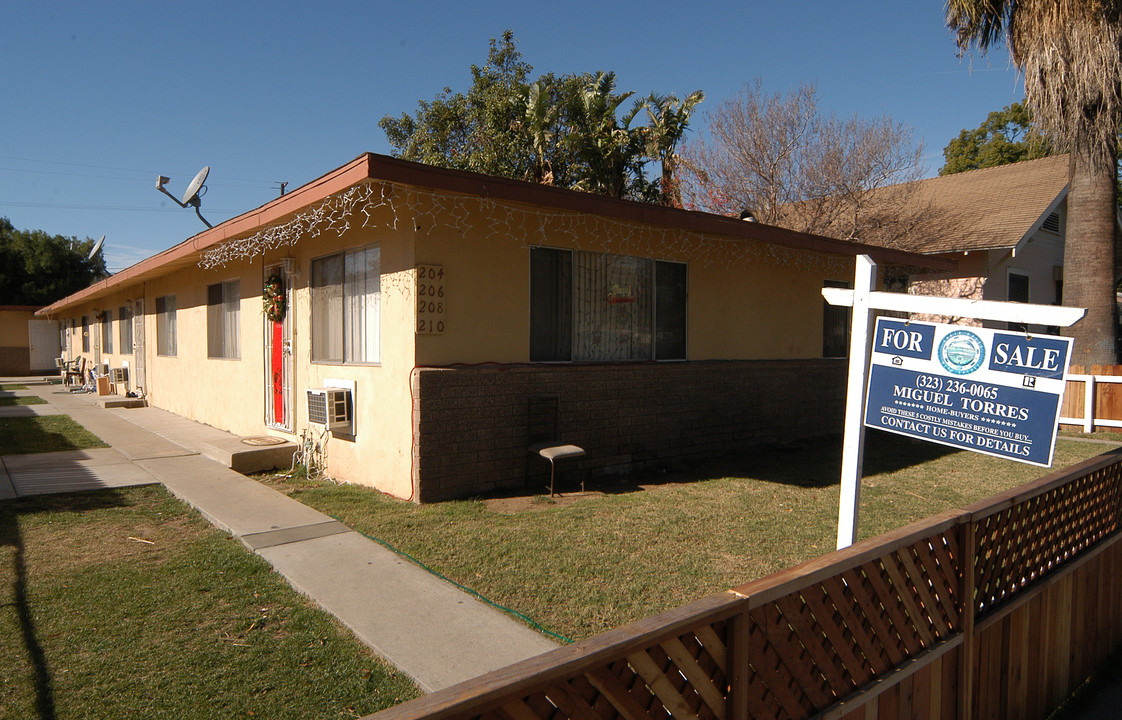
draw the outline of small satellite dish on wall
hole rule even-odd
[[[101,248],[104,242],[106,236],[103,234],[100,239],[96,241],[96,242],[87,256],[87,260],[92,260]]]
[[[209,173],[210,167],[205,165],[195,176],[188,186],[181,200],[176,198],[164,187],[166,183],[170,182],[170,178],[160,175],[157,179],[155,187],[183,208],[194,207],[197,217],[209,228],[213,226],[201,215],[200,208],[201,203],[200,198],[206,191],[205,181]]]

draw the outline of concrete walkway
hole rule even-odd
[[[59,385],[28,385],[30,390],[0,395],[36,394],[49,404],[0,408],[0,417],[65,413],[112,447],[107,449],[0,457],[0,499],[50,492],[60,492],[161,483],[219,528],[239,538],[249,549],[265,558],[289,583],[339,619],[366,644],[412,678],[428,693],[558,647],[552,640],[430,574],[337,521],[199,454],[204,443],[230,441],[232,435],[156,408],[102,409],[95,396],[71,393]]]

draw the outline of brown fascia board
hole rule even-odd
[[[822,253],[851,256],[867,253],[879,262],[953,271],[958,265],[953,260],[863,245],[707,213],[678,209],[469,172],[425,165],[366,152],[347,164],[264,205],[218,225],[40,310],[36,315],[49,315],[117,289],[196,262],[199,253],[230,239],[249,234],[364,181],[382,181],[561,210],[599,215],[621,220],[727,237],[730,241],[750,240]]]
[[[419,164],[379,155],[367,154],[371,164],[371,179],[381,180],[533,205],[598,215],[643,224],[651,224],[693,232],[720,235],[732,240],[751,240],[811,251],[852,256],[867,254],[884,263],[919,266],[936,270],[953,270],[958,266],[956,262],[905,251],[877,247],[815,235],[708,213],[665,207],[649,203],[626,200],[550,186]]]
[[[36,315],[49,316],[71,306],[96,298],[109,292],[165,274],[171,270],[196,263],[200,252],[235,237],[249,234],[347,188],[360,183],[369,177],[367,156],[361,156],[349,163],[266,204],[198,234],[177,245],[165,250],[38,311]]]

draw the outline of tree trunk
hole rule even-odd
[[[1064,332],[1074,339],[1072,363],[1081,365],[1114,364],[1116,360],[1117,317],[1114,276],[1115,262],[1115,192],[1114,161],[1107,164],[1093,162],[1086,151],[1075,150],[1072,155],[1065,242],[1063,277],[1063,305],[1086,308],[1087,312],[1083,319]]]

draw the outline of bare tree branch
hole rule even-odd
[[[805,84],[786,94],[766,94],[758,78],[709,113],[707,136],[690,142],[682,151],[683,201],[687,207],[733,216],[748,208],[758,221],[829,236],[892,245],[915,228],[923,212],[911,201],[909,183],[922,177],[922,146],[913,142],[911,130],[884,117],[871,120],[825,116],[819,111],[815,87]],[[900,187],[889,194],[876,192],[892,184]],[[877,203],[869,202],[877,193]]]

